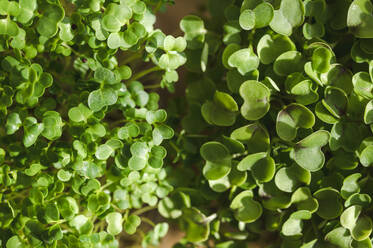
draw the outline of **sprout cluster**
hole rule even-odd
[[[161,0],[0,0],[0,246],[5,248],[32,247],[85,248],[98,247],[159,247],[160,241],[168,232],[170,222],[186,234],[173,248],[213,247],[222,248],[244,248],[252,241],[263,240],[267,248],[372,248],[373,126],[373,4],[371,0],[205,0],[204,15],[187,15],[179,22],[183,37],[167,35],[154,27],[157,13],[173,1]],[[160,87],[174,93],[181,66],[185,90],[178,90],[175,97],[157,91]]]
[[[134,234],[145,218],[141,214],[156,207],[158,201],[173,191],[173,186],[166,180],[167,174],[163,166],[167,151],[162,145],[163,141],[173,137],[175,131],[165,124],[167,114],[164,109],[159,109],[159,94],[146,90],[152,76],[156,76],[151,82],[160,82],[160,86],[173,90],[173,83],[179,78],[176,69],[185,63],[185,38],[169,36],[154,28],[156,12],[165,5],[167,1],[115,0],[111,1],[97,0],[80,1],[40,0],[25,0],[15,1],[1,0],[0,5],[0,52],[1,56],[0,91],[0,246],[8,248],[31,247],[119,247],[119,233]],[[153,224],[152,230],[143,233],[142,247],[157,245],[168,229],[168,223]]]
[[[174,121],[183,116],[179,138],[180,156],[183,160],[183,167],[175,169],[175,173],[190,174],[190,181],[179,184],[171,195],[161,201],[158,208],[163,216],[180,219],[182,229],[186,231],[186,239],[176,247],[199,247],[190,243],[205,243],[220,248],[247,247],[248,242],[259,238],[267,244],[262,247],[300,248],[343,248],[372,247],[372,205],[373,127],[373,5],[370,0],[338,1],[314,0],[245,0],[241,1],[212,0],[206,1],[208,14],[203,18],[193,15],[184,17],[180,24],[187,42],[186,67],[188,71],[185,98],[175,100],[169,114]],[[186,101],[189,110],[183,109]],[[195,212],[192,219],[190,208]],[[164,206],[170,208],[165,214]]]

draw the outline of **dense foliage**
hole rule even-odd
[[[152,72],[161,71],[159,80],[162,86],[172,89],[172,84],[178,76],[175,70],[186,61],[182,53],[186,46],[185,38],[168,36],[153,28],[156,11],[167,2],[162,0],[156,1],[125,0],[117,1],[92,0],[88,1],[30,0],[11,1],[1,0],[0,5],[0,51],[1,56],[0,91],[1,128],[0,159],[0,246],[9,248],[33,247],[118,247],[118,240],[114,237],[123,231],[133,235],[142,221],[147,220],[139,214],[156,206],[159,199],[164,197],[174,188],[165,180],[166,172],[163,168],[163,160],[167,153],[161,142],[173,136],[173,130],[164,123],[167,117],[166,111],[158,108],[159,94],[145,91],[141,80]],[[143,236],[142,246],[157,245],[160,238],[167,233],[168,224],[161,222]]]
[[[0,0],[0,246],[8,248],[25,247],[118,247],[123,239],[123,246],[157,247],[173,219],[186,235],[175,248],[205,246],[223,248],[242,248],[251,240],[264,239],[269,247],[293,248],[372,248],[372,236],[373,138],[373,2],[367,0],[207,0],[202,16],[188,15],[181,20],[180,27],[185,37],[174,37],[154,28],[157,13],[173,1],[165,0]],[[179,77],[176,70],[184,65],[186,90],[172,99],[162,100],[156,92],[158,88],[174,92]],[[163,222],[144,213],[155,209],[165,218]],[[167,105],[166,110],[159,108],[159,100]]]
[[[247,242],[261,236],[269,247],[296,248],[327,247],[356,248],[371,248],[373,180],[372,175],[373,153],[373,5],[371,0],[280,0],[246,0],[240,1],[212,0],[207,2],[207,14],[205,19],[192,15],[184,17],[180,24],[187,40],[186,67],[188,71],[185,99],[177,102],[169,112],[175,119],[186,114],[181,123],[183,133],[179,138],[184,170],[192,170],[190,179],[185,182],[182,189],[162,200],[158,208],[164,216],[174,218],[174,212],[164,213],[163,205],[172,206],[174,210],[192,206],[194,213],[201,216],[191,221],[190,210],[180,212],[183,227],[187,234],[186,239],[193,242],[202,242],[209,239],[216,240],[213,247],[224,248],[247,247]],[[189,200],[179,204],[180,192]],[[189,107],[184,112],[185,101]],[[192,247],[184,244],[177,247]]]

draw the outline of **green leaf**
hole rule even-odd
[[[362,241],[369,237],[372,231],[373,226],[371,218],[367,216],[360,216],[362,210],[362,206],[352,206],[348,208],[341,214],[340,219],[341,225],[346,228],[349,229],[354,240],[358,241]]]
[[[97,81],[102,82],[104,82],[108,84],[114,84],[118,82],[118,81],[115,76],[115,75],[112,71],[108,69],[103,67],[99,67],[94,73],[94,77]]]
[[[214,102],[208,101],[207,101],[202,105],[201,112],[202,116],[206,122],[212,125],[221,126],[230,126],[234,124],[235,123],[237,114],[236,113],[226,109],[223,105],[225,104],[219,101],[224,99],[216,99],[216,97],[214,97]],[[229,102],[234,103],[231,100],[235,101],[233,100],[235,99],[230,99]]]
[[[368,146],[364,148],[359,156],[360,160],[360,162],[363,166],[368,167],[372,165],[373,163],[373,145],[368,145]]]
[[[257,120],[261,118],[269,111],[270,105],[270,90],[263,84],[257,81],[253,80],[249,80],[244,82],[241,86],[239,91],[241,96],[244,100],[244,103],[241,108],[241,113],[244,118],[248,120]]]
[[[69,110],[68,113],[69,118],[74,122],[84,122],[86,123],[88,119],[92,114],[92,111],[87,107],[83,104],[81,103],[76,107],[74,107]]]
[[[259,153],[251,154],[247,156],[241,161],[238,163],[237,168],[240,171],[250,170],[251,171],[254,178],[260,182],[266,182],[270,181],[273,177],[275,173],[275,162],[272,158],[268,156],[266,152],[261,152]]]
[[[287,106],[279,112],[277,117],[276,124],[276,131],[279,137],[284,140],[290,141],[296,138],[297,134],[297,130],[300,128],[304,128],[308,129],[313,127],[315,123],[315,118],[313,113],[307,108],[302,105],[293,103]]]
[[[245,30],[250,30],[254,28],[255,26],[256,21],[256,17],[255,12],[249,9],[247,9],[242,12],[241,13],[239,17],[239,23],[242,29],[243,28]]]
[[[185,224],[184,223],[184,228],[186,231],[186,235],[185,239],[191,242],[202,242],[208,239],[210,232],[210,222],[203,213],[197,209],[193,207],[184,210],[183,220]]]
[[[242,75],[244,75],[258,68],[259,64],[259,59],[255,53],[253,52],[253,48],[250,46],[249,48],[241,49],[235,52],[229,57],[228,62],[229,66],[239,69],[238,70]]]
[[[6,244],[6,248],[15,248],[24,247],[24,245],[22,241],[19,237],[15,235],[8,239],[7,243]]]
[[[312,68],[319,73],[323,73],[327,72],[330,68],[330,62],[333,56],[332,52],[328,49],[324,47],[318,47],[313,51],[312,58]]]
[[[114,33],[120,31],[121,26],[128,22],[129,20],[132,16],[132,11],[127,5],[127,4],[121,2],[121,4],[111,3],[107,6],[104,17],[103,16],[102,22],[102,26],[106,31]]]
[[[292,194],[291,198],[291,202],[295,204],[298,210],[307,210],[313,213],[316,211],[317,211],[319,205],[317,200],[314,198],[312,196],[309,188],[305,187],[300,187]]]
[[[164,139],[170,139],[174,136],[174,132],[172,128],[164,124],[158,124],[154,129],[152,134],[153,136],[153,141],[155,145],[160,145]]]
[[[17,36],[19,32],[19,28],[17,24],[8,18],[4,19],[0,19],[0,34],[5,35],[13,36]]]
[[[301,53],[297,51],[287,51],[278,56],[275,61],[273,67],[275,73],[280,76],[285,76],[290,74],[294,72],[302,72],[304,67],[305,61],[304,57],[303,57],[302,53]]]
[[[354,91],[359,95],[365,98],[369,99],[373,99],[373,84],[371,80],[370,75],[366,72],[358,72],[353,76],[352,81],[354,87]]]
[[[323,166],[325,161],[325,157],[321,149],[324,146],[328,143],[330,136],[329,132],[322,130],[320,130],[313,133],[297,143],[294,148],[290,153],[290,157],[300,166],[305,169],[312,172],[320,170]],[[311,157],[313,158],[312,160],[308,159]]]
[[[19,3],[20,11],[17,17],[17,20],[23,24],[28,23],[34,16],[34,12],[37,8],[37,0],[19,0]]]
[[[27,117],[24,122],[24,134],[23,143],[25,147],[29,147],[33,145],[36,141],[39,135],[43,132],[44,128],[44,124],[42,123],[37,123],[37,120],[33,117]]]
[[[89,94],[88,101],[88,105],[90,109],[94,112],[96,112],[107,106],[115,104],[117,101],[118,97],[116,93],[113,89],[109,88],[103,88],[105,89],[100,89],[93,91]]]
[[[122,232],[122,216],[120,213],[114,212],[112,212],[107,215],[106,215],[105,219],[108,225],[107,229],[108,233],[113,234],[111,235],[116,235]]]
[[[227,148],[222,144],[218,142],[209,142],[204,144],[203,144],[200,150],[201,155],[206,161],[205,165],[203,169],[203,174],[207,180],[216,180],[228,175],[231,169],[231,157]]]
[[[99,145],[95,153],[96,158],[100,160],[106,160],[113,154],[114,150],[113,148],[106,144]]]
[[[360,206],[352,206],[343,211],[340,217],[340,222],[342,226],[350,230],[353,229],[356,224],[356,220],[357,221],[362,210],[362,207]]]
[[[131,235],[135,233],[136,233],[136,231],[137,227],[141,224],[141,220],[139,216],[135,215],[131,215],[125,220],[124,227],[125,232]]]
[[[262,28],[269,25],[274,15],[274,10],[271,4],[266,2],[263,2],[256,6],[254,10],[255,16],[255,28]]]
[[[146,119],[149,124],[160,123],[165,122],[165,121],[167,118],[167,112],[165,110],[159,109],[161,110],[152,111],[148,111],[146,114]]]
[[[346,199],[350,196],[356,193],[359,193],[360,191],[360,186],[358,181],[362,175],[359,173],[355,173],[348,176],[344,179],[343,184],[341,190],[341,196],[345,199]]]
[[[321,83],[325,85],[328,85],[337,87],[341,89],[347,94],[349,94],[352,90],[354,86],[351,84],[355,81],[353,80],[351,71],[340,64],[331,64],[330,67],[329,71],[320,75]]]
[[[7,121],[5,126],[7,135],[11,135],[13,134],[21,127],[22,123],[22,122],[18,113],[14,112],[10,114],[9,114],[7,118]]]
[[[373,4],[368,0],[354,0],[351,4],[348,11],[347,20],[347,25],[351,31],[356,37],[363,38],[373,38],[373,34],[372,30],[373,24]]]
[[[303,220],[307,220],[311,219],[312,215],[310,211],[304,210],[299,210],[299,211],[292,213],[289,218],[285,221],[282,227],[282,234],[286,236],[298,236],[302,235],[303,224]]]
[[[221,105],[221,107],[222,107],[227,110],[233,112],[238,111],[238,106],[234,99],[228,94],[223,92],[217,91],[216,91],[214,95],[214,102]]]
[[[336,117],[339,118],[346,113],[348,104],[348,101],[346,93],[342,90],[338,88],[329,86],[325,88],[324,97],[322,101],[322,103],[327,110]]]
[[[364,123],[368,125],[373,123],[373,100],[372,100],[368,102],[365,108],[364,115]]]
[[[259,218],[262,214],[262,209],[261,204],[252,199],[253,195],[254,194],[250,191],[243,191],[234,198],[231,203],[230,207],[234,212],[235,218],[239,221],[246,222],[244,223],[249,223],[253,222]]]
[[[327,241],[331,244],[332,244],[338,247],[345,248],[349,248],[352,241],[352,239],[350,235],[348,230],[342,227],[338,227],[326,234],[325,239]]]
[[[319,207],[316,213],[322,218],[328,220],[333,219],[337,217],[342,213],[343,209],[343,207],[341,203],[341,199],[337,190],[330,188],[322,188],[314,193],[314,196],[317,200],[319,204]]]
[[[261,37],[257,46],[258,55],[262,64],[269,64],[275,61],[277,57],[284,53],[288,51],[292,51],[296,49],[295,45],[289,37],[283,35],[277,34],[272,36],[268,34],[265,34],[265,35]]]
[[[299,187],[303,185],[308,185],[311,181],[311,173],[308,171],[298,166],[294,165],[293,166],[282,168],[281,169],[277,171],[275,178],[275,183],[277,187],[281,190],[285,192],[289,192],[289,193],[294,191]]]
[[[65,182],[69,181],[71,179],[72,175],[70,172],[62,169],[58,171],[57,176],[60,181]]]
[[[62,119],[59,113],[55,111],[48,111],[43,114],[43,118],[42,122],[44,126],[44,131],[43,129],[42,135],[46,138],[50,140],[55,140],[62,136],[62,128],[63,124]]]
[[[250,151],[253,153],[263,152],[267,151],[268,147],[269,147],[270,141],[269,135],[266,129],[258,123],[254,123],[236,129],[232,132],[230,137],[246,145],[248,151]]]
[[[189,48],[193,49],[201,47],[201,43],[205,40],[206,29],[205,29],[203,20],[199,17],[194,15],[188,15],[184,17],[183,17],[181,21],[180,22],[180,29],[185,33],[184,37],[186,40]]]
[[[362,194],[357,193],[350,195],[350,196],[347,200],[346,198],[345,204],[344,204],[346,208],[347,208],[354,205],[358,205],[363,207],[367,207],[370,205],[371,201],[371,197],[367,194]]]
[[[269,26],[276,32],[283,35],[290,36],[292,33],[294,28],[301,25],[303,23],[304,19],[305,12],[303,2],[299,0],[282,0],[279,9],[274,11],[274,15],[272,20]]]
[[[56,4],[47,4],[43,9],[43,14],[41,18],[39,20],[37,24],[37,30],[39,34],[47,38],[50,38],[56,35],[58,31],[58,23],[63,19],[65,14],[64,9],[60,6]]]
[[[93,225],[86,216],[82,215],[76,215],[69,223],[69,225],[73,227],[81,234],[86,234],[90,232],[93,227]]]

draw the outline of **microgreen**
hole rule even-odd
[[[210,224],[209,237],[203,230],[196,227],[191,230],[187,217],[179,211],[190,206],[175,196],[167,201],[168,212],[165,201],[160,209],[163,216],[180,219],[180,226],[187,234],[177,247],[193,247],[192,243],[206,241],[206,246],[227,247],[246,247],[249,240],[260,238],[265,240],[269,247],[305,248],[318,247],[372,247],[371,192],[370,188],[372,184],[370,167],[373,163],[372,125],[373,121],[373,95],[372,2],[364,0],[347,1],[303,0],[243,0],[239,1],[217,0],[208,0],[204,10],[208,12],[203,18],[189,15],[182,19],[180,26],[187,41],[186,54],[187,59],[186,98],[177,98],[169,109],[175,121],[186,113],[180,123],[183,128],[174,143],[181,146],[176,152],[182,168],[171,170],[181,178],[189,176],[193,183],[178,183],[181,191],[190,197],[191,206],[201,210]],[[196,175],[202,178],[194,179]]]
[[[181,37],[166,34],[155,27],[158,10],[165,11],[172,0],[0,0],[0,207],[0,246],[8,248],[25,247],[114,247],[135,245],[143,247],[160,247],[160,240],[167,234],[170,222],[185,234],[174,248],[201,247],[233,248],[247,247],[249,241],[268,238],[268,247],[295,248],[367,248],[372,247],[372,223],[373,106],[373,3],[368,0],[206,0],[201,9],[207,12],[200,16],[190,14],[180,18]],[[157,94],[162,89],[177,93],[176,97],[165,93]],[[185,65],[183,76],[179,81],[178,69]],[[166,222],[159,222],[158,212]]]

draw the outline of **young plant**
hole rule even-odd
[[[181,131],[176,133],[176,146],[182,165],[173,170],[175,190],[157,206],[163,216],[178,219],[187,236],[175,247],[193,247],[196,242],[211,247],[247,247],[249,241],[261,240],[268,247],[298,248],[335,247],[347,248],[372,247],[372,187],[373,143],[372,127],[373,52],[373,4],[370,0],[338,1],[312,0],[245,0],[241,1],[207,0],[207,18],[190,15],[183,18],[180,25],[187,43],[186,55],[187,61],[186,93],[184,99],[176,98],[169,112],[172,121],[182,126]]]
[[[168,223],[155,224],[141,215],[156,207],[159,200],[174,189],[166,179],[167,175],[163,165],[167,152],[162,143],[174,135],[173,129],[166,124],[167,113],[158,106],[159,95],[145,89],[155,87],[148,82],[155,82],[171,90],[178,77],[176,69],[185,63],[186,40],[181,37],[166,36],[160,29],[154,29],[155,13],[169,2],[164,0],[91,0],[85,1],[35,0],[0,1],[0,52],[1,56],[0,87],[0,246],[8,248],[31,247],[119,247],[119,239],[124,233],[142,235],[142,247],[157,245],[168,229]],[[135,231],[144,220],[153,228],[147,233]]]

